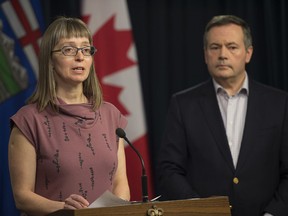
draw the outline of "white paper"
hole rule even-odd
[[[128,202],[130,201],[124,200],[118,197],[113,194],[108,190],[107,190],[98,198],[92,203],[87,207],[89,208],[93,208],[106,207],[119,206],[124,205],[128,205],[132,203]]]

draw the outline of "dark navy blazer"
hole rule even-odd
[[[159,158],[159,180],[160,192],[164,200],[184,199],[193,197],[228,196],[232,207],[232,216],[258,216],[267,211],[277,216],[288,216],[288,94],[284,92],[261,84],[254,81],[249,81],[249,90],[246,119],[237,167],[234,168],[223,122],[217,100],[212,80],[210,80],[197,86],[173,95],[168,113],[166,126]]]

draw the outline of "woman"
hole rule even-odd
[[[20,109],[11,119],[12,130],[9,145],[9,166],[14,197],[17,208],[29,215],[45,215],[63,208],[74,209],[85,208],[108,189],[117,196],[123,199],[130,200],[130,195],[126,172],[124,148],[124,141],[116,137],[115,129],[119,127],[125,127],[127,123],[126,119],[114,105],[102,101],[102,92],[94,69],[93,56],[96,51],[94,47],[91,35],[87,27],[80,19],[73,18],[58,17],[48,28],[44,34],[41,43],[39,61],[39,79],[36,90],[29,100],[27,105]]]

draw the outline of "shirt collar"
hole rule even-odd
[[[249,91],[248,79],[248,75],[246,71],[245,73],[245,77],[242,87],[239,89],[238,94],[241,93],[248,95]],[[212,78],[214,86],[215,92],[218,93],[224,91],[226,92],[224,88],[219,84],[218,84],[214,78]]]

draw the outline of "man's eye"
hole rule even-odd
[[[212,50],[216,50],[220,48],[217,46],[213,46],[209,48]]]

